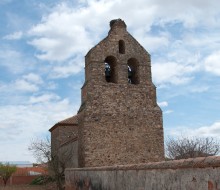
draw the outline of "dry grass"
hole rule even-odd
[[[51,186],[39,185],[40,186],[36,185],[11,185],[4,187],[5,186],[0,186],[0,190],[54,190],[57,189]]]

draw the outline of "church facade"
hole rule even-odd
[[[68,140],[65,145],[73,152],[72,158],[74,160],[72,167],[89,167],[119,165],[132,164],[160,161],[164,160],[164,148],[163,129],[162,112],[157,104],[156,97],[156,88],[152,82],[150,54],[128,33],[126,23],[120,19],[110,21],[110,29],[107,37],[90,50],[85,57],[85,82],[81,90],[81,106],[71,128],[71,123],[66,134],[78,134]],[[52,141],[52,152],[57,152],[60,148],[58,140],[61,139],[59,134],[64,134],[65,130],[61,121],[50,129]]]

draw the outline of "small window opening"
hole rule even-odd
[[[116,83],[117,76],[116,75],[116,58],[112,56],[108,56],[105,60],[105,78],[106,82],[109,82]]]
[[[120,40],[119,43],[119,53],[121,54],[125,54],[125,44],[123,40]]]
[[[133,84],[139,84],[139,76],[138,65],[138,61],[134,58],[132,58],[128,60],[128,83]]]

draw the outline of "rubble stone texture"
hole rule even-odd
[[[79,151],[79,167],[108,166],[122,164],[133,164],[160,161],[164,160],[163,128],[162,119],[162,112],[157,104],[156,97],[156,88],[152,82],[151,69],[151,62],[150,55],[127,31],[125,22],[120,19],[110,21],[110,30],[107,37],[88,52],[85,58],[85,82],[82,88],[82,103],[78,113],[78,118],[79,134],[78,139]],[[107,64],[110,68],[110,76],[104,72]],[[131,71],[129,76],[128,68]]]
[[[65,163],[66,167],[78,167],[78,120],[77,116],[73,116],[69,118],[68,118],[57,123],[49,130],[51,133],[51,150],[52,156],[58,156],[60,161]]]
[[[119,166],[103,167],[89,168],[67,169],[65,174],[66,184],[66,190],[78,190],[76,189],[95,190],[97,189],[102,190],[220,190],[220,156],[210,156],[212,157],[200,158],[194,158],[172,161],[168,161],[140,164]]]

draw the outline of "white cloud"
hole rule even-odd
[[[29,73],[29,74],[23,76],[23,79],[28,80],[26,81],[32,82],[36,84],[42,84],[43,82],[42,78],[38,75],[33,73]]]
[[[158,102],[158,105],[162,108],[163,108],[164,111],[163,112],[163,114],[168,114],[173,113],[173,110],[164,110],[168,105],[168,102],[166,101],[162,101],[164,102]]]
[[[220,135],[220,122],[216,122],[212,124],[213,125],[201,127],[197,129],[195,129],[195,133],[200,135],[202,136],[206,136],[219,137]]]
[[[192,80],[192,77],[187,75],[195,70],[195,69],[193,66],[189,65],[180,64],[173,62],[168,62],[166,63],[157,63],[152,65],[153,78],[157,84],[167,83],[176,85],[185,84]]]
[[[23,76],[10,83],[1,83],[0,86],[0,90],[3,92],[10,92],[12,93],[16,91],[27,92],[35,92],[39,90],[43,83],[43,81],[41,77],[36,74],[32,73],[30,73],[28,74]]]
[[[42,79],[41,78],[41,77],[36,74],[32,73],[29,73],[29,74],[22,76],[22,78],[21,79],[17,79],[14,84],[13,87],[14,85],[15,90],[18,90],[30,92],[35,92],[39,90],[39,85],[43,83]]]
[[[199,33],[195,31],[194,32],[190,31],[185,33],[183,37],[183,39],[184,43],[189,45],[192,47],[196,47],[196,49],[203,50],[213,50],[213,51],[219,48],[220,39],[219,38],[219,31],[215,28],[212,29],[212,30],[200,32]]]
[[[82,69],[84,65],[84,63],[82,59],[82,58],[77,57],[77,58],[69,60],[67,64],[55,66],[53,68],[51,71],[50,76],[50,78],[65,78],[71,75],[72,74],[74,74],[79,73]]]
[[[33,157],[30,151],[28,151],[28,146],[27,142],[23,142],[9,143],[8,140],[14,140],[14,138],[4,138],[4,136],[2,140],[6,140],[2,142],[1,141],[1,146],[5,147],[4,148],[0,148],[0,150],[4,152],[5,153],[0,155],[0,160],[1,162],[6,161],[22,161],[27,160],[34,163],[36,162],[33,158]]]
[[[64,3],[57,5],[52,12],[48,15],[44,16],[41,22],[30,29],[29,34],[34,37],[29,43],[38,49],[41,52],[36,56],[40,59],[52,61],[62,61],[72,57],[75,54],[80,53],[84,56],[90,48],[101,39],[98,39],[98,36],[102,35],[107,28],[107,24],[111,19],[116,18],[120,16],[125,20],[127,16],[123,12],[124,7],[128,7],[134,3],[130,1],[123,3],[119,2],[121,1],[114,0],[110,2],[104,1],[88,1],[86,7],[80,7],[74,8],[68,7],[68,5]],[[129,10],[133,13],[134,12],[139,19],[135,20],[131,15],[127,20],[137,26],[139,22],[140,25],[141,21],[145,21],[141,23],[152,23],[150,22],[145,22],[149,19],[143,17],[140,13],[143,11],[147,17],[150,17],[151,10],[154,11],[151,6],[147,6],[148,11],[146,11],[139,6],[133,8],[135,9]],[[150,37],[159,44],[159,39],[154,38]],[[140,14],[139,16],[136,14]]]
[[[52,93],[48,94],[44,94],[39,96],[31,96],[29,101],[31,104],[36,103],[45,102],[54,101],[54,100],[56,101],[60,99],[61,98],[57,95],[55,94],[51,94]]]
[[[168,102],[164,101],[162,102],[158,102],[158,105],[161,107],[167,107],[168,106]]]
[[[156,3],[158,6],[158,16],[161,18],[160,21],[161,22],[179,21],[183,22],[186,27],[195,27],[199,25],[211,26],[215,22],[216,18],[215,16],[217,15],[219,11],[217,7],[215,7],[220,5],[220,4],[218,0],[214,0],[209,2],[207,1],[189,0],[183,1],[167,0],[169,1],[157,0],[155,1],[150,1]]]
[[[14,158],[14,154],[17,160],[24,160],[25,158],[28,160],[33,160],[32,156],[27,153],[27,148],[30,143],[31,139],[46,133],[55,123],[68,117],[73,115],[78,109],[79,103],[71,104],[68,99],[61,99],[55,95],[51,95],[45,94],[38,97],[32,97],[31,101],[36,104],[16,105],[0,106],[0,114],[2,118],[0,128],[1,129],[0,138],[0,142],[2,146],[0,146],[0,152],[4,152],[6,154],[0,154],[0,160],[10,160],[6,157]],[[5,151],[5,147],[7,147],[7,151]],[[14,148],[18,146],[18,149]]]
[[[134,36],[136,36],[136,38],[146,49],[148,51],[152,53],[152,52],[159,51],[157,50],[166,47],[170,44],[169,39],[169,38],[168,34],[160,34],[157,36],[148,35],[143,29],[143,31],[137,30],[138,31],[134,33]]]
[[[7,35],[4,37],[3,38],[3,39],[12,40],[16,40],[21,39],[21,38],[23,34],[21,31],[17,31],[19,32],[15,32],[11,34]]]
[[[167,110],[162,113],[167,114],[173,113],[173,110]]]
[[[7,68],[13,73],[19,73],[23,71],[24,69],[22,63],[25,63],[23,56],[20,52],[10,49],[7,47],[1,47],[0,54],[0,66],[3,66]]]
[[[200,3],[196,0],[180,2],[169,0],[168,3],[161,0],[153,1],[138,0],[134,3],[130,0],[123,2],[119,0],[106,1],[104,0],[99,1],[94,0],[90,1],[79,1],[79,4],[72,4],[71,2],[61,3],[54,7],[50,13],[42,18],[41,22],[32,27],[28,32],[32,39],[28,42],[40,51],[36,55],[39,59],[54,62],[65,62],[62,66],[58,65],[54,66],[52,76],[65,77],[78,72],[83,69],[83,62],[75,66],[69,63],[76,55],[85,55],[92,46],[101,40],[100,36],[107,35],[107,24],[111,19],[120,18],[124,19],[128,26],[128,31],[130,31],[149,52],[158,52],[157,50],[163,48],[170,48],[166,55],[161,55],[168,58],[164,62],[169,62],[167,66],[161,65],[157,65],[153,67],[161,66],[163,69],[171,67],[177,70],[169,71],[161,80],[161,76],[156,76],[156,81],[161,84],[164,81],[173,84],[184,84],[190,81],[192,77],[186,75],[191,72],[185,69],[195,69],[195,65],[199,65],[200,57],[198,57],[200,52],[193,52],[188,47],[194,44],[189,40],[185,41],[172,39],[172,34],[168,32],[160,32],[156,36],[148,33],[153,25],[164,27],[168,24],[175,26],[176,23],[182,23],[183,27],[189,27],[194,28],[205,25],[211,27],[209,22],[220,22],[215,15],[220,11],[215,7],[220,4],[217,0],[213,0],[212,3]],[[182,35],[182,38],[192,38],[190,31],[187,36]],[[198,40],[202,41],[205,40],[207,45],[207,38]],[[178,72],[182,69],[184,69],[183,73]],[[162,63],[162,60],[157,60],[157,62]],[[186,63],[183,66],[178,63]],[[56,75],[60,70],[60,76]],[[126,13],[129,9],[129,14]],[[159,70],[160,74],[162,69]]]
[[[220,51],[217,51],[213,53],[206,58],[204,62],[205,70],[214,74],[220,76]]]
[[[199,85],[201,86],[190,86],[189,91],[193,93],[202,93],[208,91],[210,87],[206,86]]]
[[[25,55],[22,51],[18,50],[13,47],[13,48],[8,45],[3,45],[1,46],[0,47],[0,67],[3,67],[7,69],[7,71],[8,71],[13,74],[20,74],[25,72],[29,72],[35,68],[35,66],[36,62],[34,58],[29,56],[26,52]]]
[[[47,89],[49,90],[53,90],[57,89],[57,83],[56,83],[52,81],[51,81],[47,83]]]
[[[175,85],[186,84],[192,81],[194,72],[201,71],[201,64],[204,63],[206,71],[219,75],[219,52],[215,52],[211,54],[202,63],[200,55],[208,55],[204,51],[212,49],[219,49],[219,37],[218,33],[220,26],[219,11],[220,1],[216,0],[208,1],[189,0],[181,1],[169,0],[165,1],[161,0],[144,0],[128,1],[114,0],[110,1],[104,0],[80,0],[80,4],[66,0],[65,3],[61,3],[54,7],[49,14],[43,16],[41,21],[31,28],[28,33],[29,44],[38,50],[36,56],[41,62],[46,63],[50,62],[49,66],[40,68],[44,73],[48,71],[49,78],[63,78],[80,72],[84,66],[83,58],[89,49],[101,40],[107,35],[110,19],[121,18],[126,22],[129,31],[150,53],[153,52],[152,60],[153,76],[155,81],[161,87],[170,84]],[[29,60],[20,52],[6,46],[1,46],[0,51],[0,66],[8,68],[12,73],[24,73],[24,71],[33,72],[14,80],[8,85],[0,83],[0,91],[9,89],[11,93],[30,92],[34,92],[35,96],[25,97],[25,105],[10,105],[9,98],[7,102],[8,106],[0,107],[0,115],[5,119],[1,121],[1,130],[0,137],[1,145],[5,143],[5,146],[1,146],[0,152],[7,150],[6,154],[10,155],[14,154],[19,155],[28,153],[22,150],[30,141],[25,137],[35,136],[48,130],[54,123],[71,115],[79,108],[79,105],[71,105],[68,99],[62,99],[56,94],[47,92],[43,95],[40,91],[45,85],[47,89],[56,89],[58,85],[52,82],[49,84],[31,70],[35,65],[31,64],[33,60]],[[212,134],[219,133],[219,121],[210,126],[206,126],[193,130],[189,128],[190,133],[201,134]],[[10,18],[10,24],[19,31],[21,23],[27,23],[25,19],[16,19],[17,15],[11,14]],[[18,39],[26,36],[21,32],[15,32],[3,37],[9,40]],[[207,91],[208,87],[197,88],[192,86],[191,92],[202,92]],[[166,101],[158,103],[163,107],[167,108],[168,104]],[[173,112],[173,110],[164,110],[164,114],[168,114]],[[0,154],[0,160],[3,159],[4,154]],[[184,32],[177,30],[179,26]],[[197,31],[201,31],[201,35],[198,35]],[[176,128],[173,133],[178,133]],[[8,2],[11,0],[2,0]]]
[[[44,17],[41,23],[33,27],[29,32],[30,36],[31,35],[36,37],[28,43],[34,46],[42,52],[36,56],[40,59],[52,61],[62,61],[72,57],[76,54],[81,53],[85,54],[87,50],[88,51],[92,44],[91,39],[87,30],[86,29],[85,25],[80,25],[78,18],[80,15],[73,9],[68,8],[64,3],[55,9],[56,10],[46,17]]]
[[[18,79],[18,81],[17,79],[13,85],[15,90],[19,90],[29,92],[34,92],[39,90],[39,87],[35,84],[31,84],[31,83],[27,81],[22,79]]]
[[[220,122],[218,121],[208,126],[204,126],[196,128],[182,127],[177,128],[173,129],[167,130],[167,132],[166,132],[168,136],[182,136],[183,134],[190,137],[192,136],[205,137],[219,137],[220,135]]]

